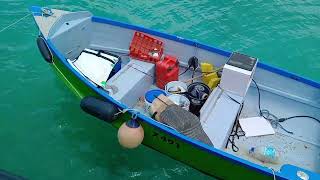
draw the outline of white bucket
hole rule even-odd
[[[165,87],[165,91],[169,94],[174,94],[185,93],[187,90],[187,84],[183,82],[179,81],[172,81],[168,83],[167,83]]]
[[[171,94],[173,95],[169,95],[168,98],[177,105],[188,111],[189,111],[190,102],[188,98],[182,95],[176,94]]]

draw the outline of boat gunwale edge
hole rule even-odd
[[[171,40],[181,43],[194,46],[220,55],[225,57],[229,57],[233,53],[232,52],[228,50],[224,50],[216,47],[207,45],[200,42],[198,42],[178,36],[154,30],[149,29],[142,26],[139,26],[126,23],[117,21],[102,17],[96,16],[92,16],[92,21],[94,22],[108,24],[134,30],[137,30],[152,35]],[[315,81],[313,80],[294,73],[288,71],[278,67],[275,67],[266,63],[262,63],[260,60],[258,63],[258,67],[266,70],[283,76],[303,83],[319,89],[320,89],[320,82]]]

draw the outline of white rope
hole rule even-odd
[[[274,169],[270,167],[267,168],[271,170],[273,175],[273,179],[276,180],[276,175]]]
[[[139,114],[141,113],[137,110],[133,108],[124,109],[122,110],[119,108],[118,107],[119,112],[115,113],[115,116],[118,116],[119,114],[123,114],[127,112],[131,112],[132,114],[132,118],[135,119],[136,119],[138,114]],[[172,129],[176,131],[177,131],[176,129],[170,126],[159,121],[155,121],[157,122],[168,128]]]
[[[138,112],[138,110],[131,108],[123,109],[122,111],[119,107],[118,110],[120,111],[114,114],[116,116],[120,114],[124,114],[124,113],[132,111],[130,112]]]
[[[33,14],[29,13],[28,14],[21,18],[9,25],[0,30],[0,33],[11,27],[24,19],[29,16]]]

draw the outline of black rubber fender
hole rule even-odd
[[[42,56],[45,60],[46,62],[51,63],[53,62],[53,59],[52,54],[49,49],[45,40],[42,36],[39,36],[37,39],[37,45],[40,52]]]
[[[117,107],[111,103],[109,102],[104,101],[91,96],[87,96],[81,100],[80,106],[83,111],[106,122],[110,122],[109,123],[113,122],[116,118],[115,114],[119,111]]]

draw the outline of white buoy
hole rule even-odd
[[[118,138],[120,145],[126,148],[131,149],[138,147],[142,142],[144,137],[144,131],[142,127],[138,122],[136,119],[132,119],[128,121],[123,123],[120,127],[118,131]]]

